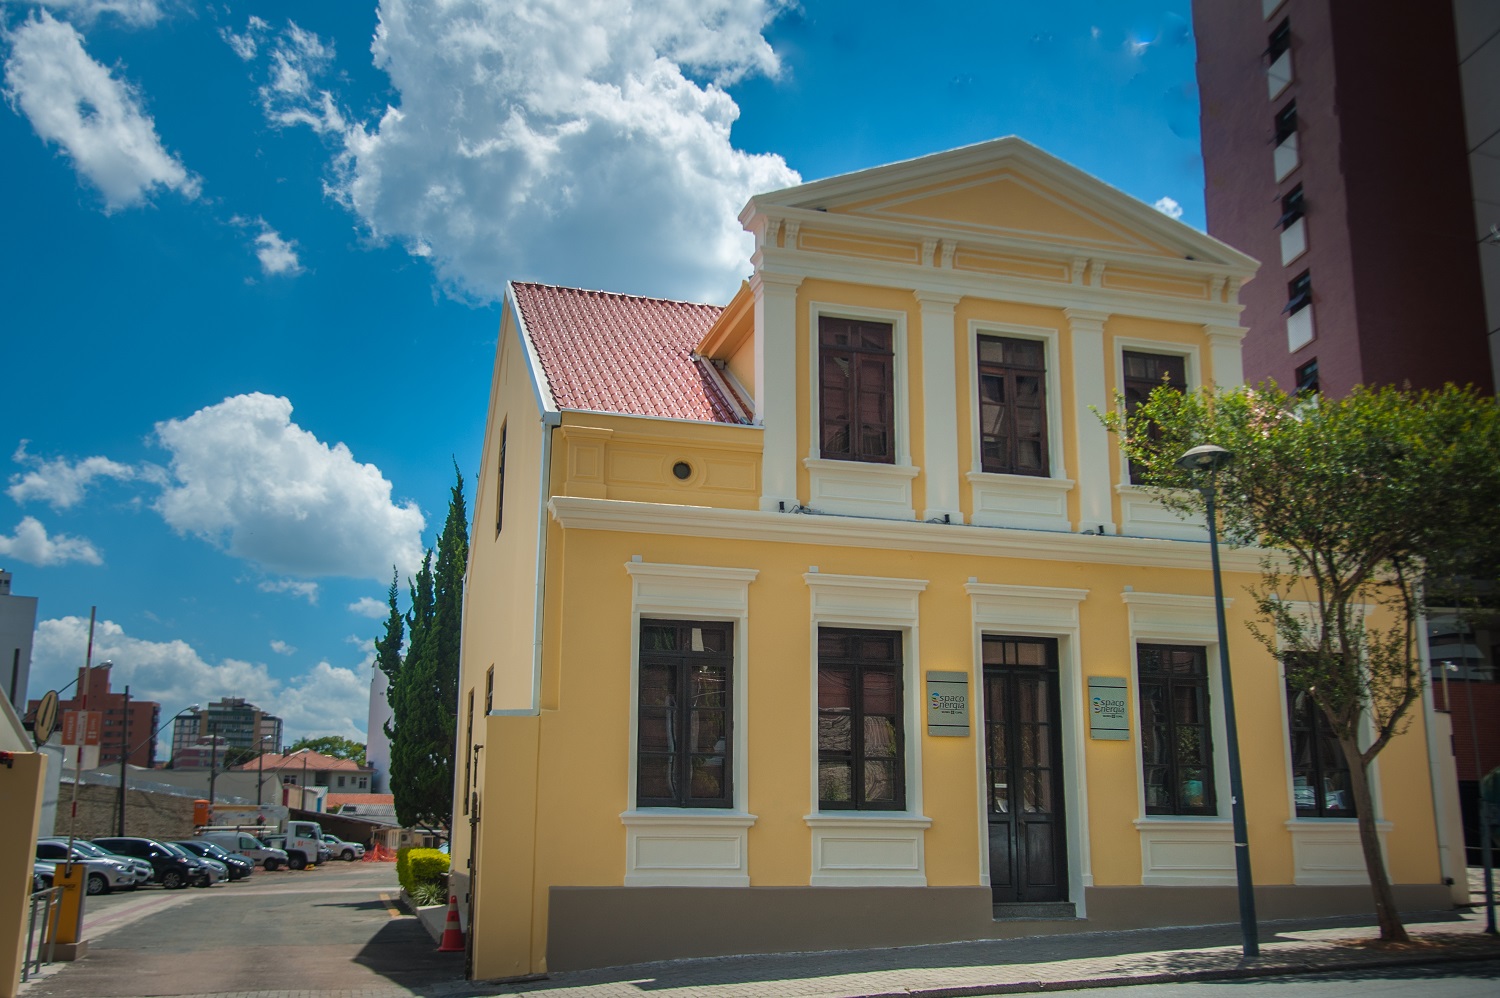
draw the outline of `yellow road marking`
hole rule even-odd
[[[381,901],[386,907],[390,918],[393,919],[403,917],[403,913],[396,904],[396,895],[386,892],[381,892],[379,896]]]

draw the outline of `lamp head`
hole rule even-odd
[[[1174,462],[1178,468],[1190,472],[1218,470],[1231,462],[1234,456],[1231,452],[1214,444],[1205,444],[1189,449]]]

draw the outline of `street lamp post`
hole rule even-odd
[[[272,740],[272,736],[264,735],[259,739],[257,760],[258,764],[257,773],[257,807],[261,807],[263,800],[263,784],[265,743]]]
[[[1216,474],[1233,459],[1231,452],[1217,445],[1205,444],[1188,450],[1175,462],[1179,468],[1192,472],[1208,472],[1200,491],[1204,498],[1211,556],[1229,769],[1235,861],[1243,956],[1249,958],[1258,956],[1259,950],[1241,766],[1229,655],[1216,517]]]
[[[191,704],[171,717],[157,724],[148,736],[133,748],[128,749],[125,753],[126,758],[151,741],[165,725],[188,713],[196,712],[199,708],[199,704]],[[120,811],[118,825],[118,836],[125,837],[125,807],[127,776],[127,767],[122,763],[120,782]]]

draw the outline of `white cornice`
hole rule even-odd
[[[550,383],[526,328],[525,320],[516,303],[513,282],[507,282],[502,313],[502,336],[505,312],[513,316],[520,344],[524,353],[533,388],[539,408],[543,415],[552,415],[555,419],[559,411],[550,387]]]
[[[547,504],[555,521],[564,529],[602,530],[766,542],[872,548],[1107,565],[1123,565],[1208,571],[1210,562],[1207,542],[1154,538],[1090,535],[1048,531],[876,519],[864,517],[798,514],[556,496]],[[1226,548],[1221,550],[1225,571],[1259,573],[1263,550]]]
[[[1232,328],[1237,327],[1242,305],[1169,298],[1161,295],[1004,276],[932,268],[870,260],[856,260],[828,255],[764,248],[752,259],[759,275],[768,279],[774,274],[796,280],[811,278],[884,287],[909,288],[919,294],[951,294],[1062,309],[1070,308],[1199,325]]]

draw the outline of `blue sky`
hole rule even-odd
[[[90,606],[99,607],[94,659],[112,659],[117,683],[173,712],[191,702],[241,695],[285,718],[287,735],[364,735],[371,650],[393,564],[404,581],[442,526],[455,460],[469,482],[477,469],[503,283],[513,278],[723,303],[748,271],[749,241],[734,219],[749,194],[1015,133],[1136,197],[1204,226],[1189,2],[828,0],[585,0],[195,3],[190,0],[0,0],[4,96],[0,136],[10,196],[2,202],[4,411],[0,418],[0,566],[13,572],[15,593],[40,597],[30,695],[68,683],[83,662]]]

